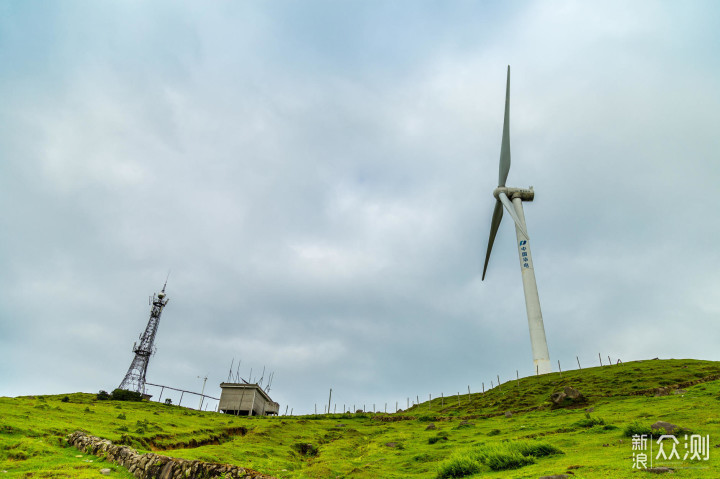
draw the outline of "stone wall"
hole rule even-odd
[[[88,435],[80,431],[76,431],[66,437],[69,443],[85,453],[104,457],[109,461],[124,467],[138,479],[213,478],[223,477],[237,479],[275,479],[271,476],[265,475],[253,470],[226,464],[215,464],[169,457],[151,453],[141,454],[127,446],[113,444],[111,441]]]

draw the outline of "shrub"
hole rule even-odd
[[[437,417],[435,416],[428,415],[418,416],[418,421],[425,422],[433,422],[437,421]]]
[[[297,443],[292,446],[293,450],[294,449],[299,453],[304,456],[309,456],[313,457],[318,455],[318,448],[312,444],[306,443]]]
[[[494,451],[485,456],[485,459],[484,463],[494,471],[517,469],[527,465],[535,463],[535,458],[531,456],[526,457],[515,451]]]
[[[123,413],[122,413],[118,415],[117,418],[122,420],[126,420],[126,415]]]
[[[605,425],[605,421],[600,418],[594,418],[589,415],[591,414],[586,413],[585,418],[574,423],[575,426],[585,428],[590,428],[597,425],[601,426]]]
[[[96,397],[98,401],[99,400],[108,400],[112,399],[111,395],[106,392],[107,391],[101,390],[100,390]]]
[[[476,453],[476,459],[487,466],[496,471],[503,470],[516,469],[534,463],[536,458],[559,454],[564,454],[561,450],[547,443],[535,441],[529,442],[521,441],[523,442],[507,442],[492,446],[482,446]]]
[[[518,452],[525,457],[532,456],[537,457],[535,458],[561,454],[563,454],[563,451],[547,443],[541,442],[521,442],[511,443],[511,449]]]
[[[502,432],[498,429],[493,429],[486,434],[489,436],[495,436],[500,434]]]
[[[465,477],[476,473],[480,471],[480,464],[472,458],[466,455],[461,455],[457,454],[446,461],[439,466],[437,478],[440,479]]]
[[[439,433],[437,434],[439,435],[428,438],[428,444],[434,444],[440,441],[444,441],[448,440],[447,433]]]
[[[70,400],[68,396],[64,396],[61,400],[61,402],[67,403]]]
[[[164,403],[164,404],[169,406],[172,405],[172,399],[170,398],[166,398],[166,399]]]
[[[138,392],[125,390],[121,389],[115,389],[111,395],[111,399],[119,401],[142,401],[142,394]]]
[[[645,426],[636,421],[627,426],[624,430],[624,435],[627,437],[631,437],[634,435],[642,435],[644,434],[648,436],[652,435],[652,430],[649,426]]]

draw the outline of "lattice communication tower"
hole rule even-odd
[[[133,345],[133,350],[135,356],[119,388],[140,393],[145,395],[145,385],[147,369],[150,357],[155,353],[154,342],[163,309],[169,301],[165,293],[166,281],[161,292],[154,295],[151,299],[151,311],[148,323],[144,332],[139,338],[140,342]]]

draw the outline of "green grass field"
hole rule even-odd
[[[536,478],[544,475],[573,473],[576,478],[643,477],[647,474],[633,469],[632,440],[623,433],[628,426],[647,427],[661,419],[710,438],[709,460],[654,462],[675,469],[674,478],[718,478],[720,467],[720,362],[689,360],[650,360],[546,375],[510,381],[483,394],[452,396],[425,402],[399,414],[344,414],[289,417],[237,417],[145,402],[96,401],[95,394],[77,394],[0,398],[0,477],[98,477],[100,468],[112,468],[111,477],[132,477],[125,469],[67,446],[64,437],[77,429],[115,442],[131,445],[140,451],[157,451],[161,454],[204,461],[235,464],[281,478],[429,478],[462,477]],[[551,409],[550,394],[568,385],[578,388],[589,400],[580,407]],[[685,392],[655,397],[654,389],[679,384]],[[684,436],[679,436],[678,453],[684,456]]]

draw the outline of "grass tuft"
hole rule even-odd
[[[464,477],[477,473],[481,470],[481,465],[476,459],[464,454],[455,454],[449,459],[439,465],[437,477],[439,479],[457,478]]]

